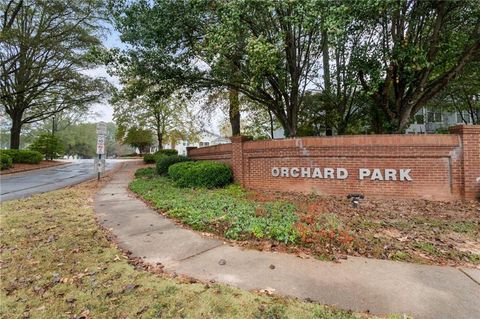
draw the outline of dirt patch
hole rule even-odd
[[[344,198],[278,193],[263,194],[255,192],[253,198],[285,200],[293,203],[299,208],[297,212],[300,218],[296,226],[300,233],[302,250],[321,258],[333,259],[348,255],[443,265],[480,267],[480,203],[476,201],[443,202],[423,200],[367,199],[363,200],[358,208],[353,208],[351,202]]]
[[[38,164],[29,164],[17,163],[11,168],[7,170],[0,171],[0,175],[7,175],[12,174],[29,171],[39,169],[48,168],[68,164],[68,162],[54,161],[43,161]]]

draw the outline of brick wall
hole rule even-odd
[[[368,196],[401,197],[409,197],[448,200],[459,198],[474,199],[480,195],[480,156],[480,126],[459,126],[452,128],[452,134],[432,135],[369,135],[318,137],[260,141],[249,141],[242,137],[232,137],[232,144],[189,150],[189,156],[195,159],[221,161],[231,165],[234,173],[235,180],[248,188],[255,189],[302,192],[329,195],[343,195],[360,192]]]
[[[207,147],[198,148],[194,147],[187,147],[187,156],[199,160],[212,160],[225,163],[232,166],[231,156],[232,157],[232,144],[221,144],[223,145],[218,145]]]

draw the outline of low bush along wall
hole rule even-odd
[[[7,154],[1,154],[0,161],[0,170],[3,170],[8,169],[12,167],[12,158]]]
[[[13,163],[17,163],[36,164],[40,163],[43,159],[43,158],[42,154],[36,151],[26,150],[18,150],[10,149],[8,150],[0,150],[0,156],[7,155],[11,158]]]
[[[233,170],[235,180],[247,188],[265,190],[324,194],[344,196],[353,193],[361,193],[370,196],[422,198],[445,200],[461,198],[474,199],[480,197],[480,126],[458,126],[451,129],[452,134],[424,135],[381,135],[318,137],[260,141],[249,141],[242,137],[233,137],[231,145],[207,147],[188,150],[188,157],[197,160],[211,160],[230,163]]]
[[[157,174],[162,175],[166,175],[168,174],[168,170],[170,166],[176,163],[182,162],[191,161],[190,159],[184,156],[174,155],[175,156],[171,156],[163,157],[157,160],[156,165]]]
[[[157,162],[159,160],[165,157],[173,156],[177,156],[178,155],[178,151],[174,149],[163,149],[151,154],[144,154],[143,159],[144,163],[149,164],[153,164]]]
[[[232,172],[230,167],[226,164],[207,161],[202,161],[200,162],[189,162],[177,163],[170,166],[168,170],[168,174],[178,187],[197,187],[216,188],[225,186],[232,182]]]

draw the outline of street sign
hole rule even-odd
[[[105,153],[105,149],[104,144],[97,144],[97,154],[100,155],[104,155]]]
[[[97,138],[97,154],[105,155],[105,136],[103,135],[98,135]]]
[[[98,180],[100,180],[100,173],[103,173],[105,170],[105,157],[102,155],[105,155],[105,142],[107,131],[107,123],[102,121],[97,123],[96,131],[97,133],[97,156],[95,159],[94,163],[94,167],[95,173],[99,174],[97,176]]]

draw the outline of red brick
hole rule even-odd
[[[232,166],[235,180],[247,188],[270,190],[306,192],[314,192],[327,195],[344,195],[355,192],[361,192],[369,196],[400,197],[417,197],[444,200],[461,198],[474,199],[480,195],[480,185],[476,180],[480,175],[480,126],[460,126],[452,128],[452,134],[430,135],[367,135],[324,137],[313,137],[260,141],[248,141],[244,136],[232,137],[232,144],[220,145],[196,149],[188,149],[188,156],[200,160],[213,160],[227,163]],[[284,178],[271,176],[271,167],[318,167],[347,168],[350,177],[344,180],[330,179]],[[358,168],[401,169],[411,169],[412,182],[358,180]]]

